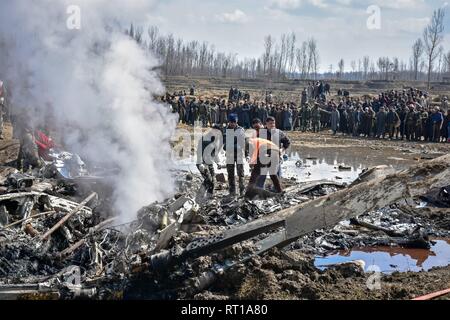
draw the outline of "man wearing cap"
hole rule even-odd
[[[228,116],[228,125],[224,137],[224,149],[226,152],[226,157],[227,169],[229,184],[229,190],[231,195],[236,195],[236,188],[235,171],[237,171],[239,182],[239,190],[241,195],[244,195],[245,191],[245,186],[244,179],[245,175],[244,170],[244,160],[248,155],[248,151],[244,129],[238,125],[238,118],[237,114],[233,113]]]

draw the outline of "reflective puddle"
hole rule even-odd
[[[290,154],[289,159],[282,164],[283,172],[283,177],[289,179],[293,178],[299,181],[309,181],[326,180],[344,183],[351,183],[357,179],[358,177],[366,167],[361,164],[349,164],[344,162],[340,162],[338,158],[332,159],[327,159],[323,157],[306,154],[300,155],[297,151]]]
[[[361,260],[365,262],[365,270],[372,266],[371,270],[373,270],[373,266],[377,266],[380,271],[384,273],[391,273],[396,271],[401,272],[413,272],[428,271],[435,267],[444,267],[450,265],[450,240],[435,240],[435,243],[430,250],[422,249],[410,249],[398,247],[386,247],[356,248],[347,252],[341,252],[323,257],[317,257],[315,260],[315,266],[323,271],[327,266],[344,263],[357,260]]]

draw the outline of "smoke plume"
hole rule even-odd
[[[6,82],[12,92],[11,105],[16,109],[26,113],[34,123],[49,124],[51,128],[58,129],[70,151],[81,152],[87,159],[120,169],[113,179],[115,207],[124,222],[132,220],[142,206],[166,198],[173,190],[170,175],[170,147],[168,142],[175,129],[175,120],[166,107],[155,101],[152,95],[163,94],[163,87],[154,71],[157,61],[145,50],[124,33],[124,29],[132,23],[145,23],[146,15],[152,8],[152,1],[136,0],[132,1],[108,0],[10,0],[2,1],[0,13],[0,78]]]

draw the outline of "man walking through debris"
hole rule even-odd
[[[248,148],[246,147],[247,143],[244,129],[238,125],[238,116],[235,114],[229,114],[229,120],[224,137],[224,149],[226,152],[226,157],[227,169],[229,184],[229,190],[231,195],[236,195],[236,189],[235,170],[237,170],[239,181],[239,190],[241,195],[244,195],[245,190],[244,175],[245,177],[244,168],[244,160],[248,155]]]
[[[252,151],[252,156],[250,160],[251,174],[246,196],[249,196],[255,187],[259,187],[258,184],[263,186],[268,173],[273,183],[274,187],[276,193],[282,193],[283,192],[280,180],[278,175],[280,158],[279,156],[280,150],[278,146],[270,140],[261,138],[261,136],[266,137],[268,136],[267,128],[265,129],[260,119],[255,119],[253,122],[253,128],[257,134],[250,140]]]
[[[280,178],[282,177],[281,162],[282,157],[284,152],[289,148],[291,144],[290,140],[285,133],[277,128],[275,119],[272,117],[268,117],[266,121],[266,130],[262,131],[260,129],[259,138],[265,139],[272,142],[279,149],[275,150],[271,147],[267,152],[271,163],[263,163],[270,166],[269,170],[264,170],[257,180],[257,187],[264,189],[267,176],[267,174],[271,175],[276,175]],[[282,192],[281,185],[278,187],[274,181],[275,192]]]
[[[220,143],[222,134],[219,127],[215,126],[215,127],[204,134],[198,143],[197,150],[197,167],[201,174],[204,180],[203,185],[209,195],[213,195],[215,186],[215,176],[214,163],[218,163],[218,155],[222,146]]]

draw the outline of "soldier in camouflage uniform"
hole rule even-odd
[[[311,112],[311,115],[313,132],[320,132],[321,110],[320,112],[319,105],[316,103],[313,108]]]
[[[311,108],[310,108],[308,103],[307,103],[302,107],[301,114],[301,123],[302,131],[305,132],[310,129],[311,112]]]
[[[20,147],[19,156],[18,163],[19,161],[19,166],[24,172],[33,169],[41,167],[41,161],[39,155],[38,149],[33,133],[33,131],[30,125],[27,125],[24,130],[20,140]]]

